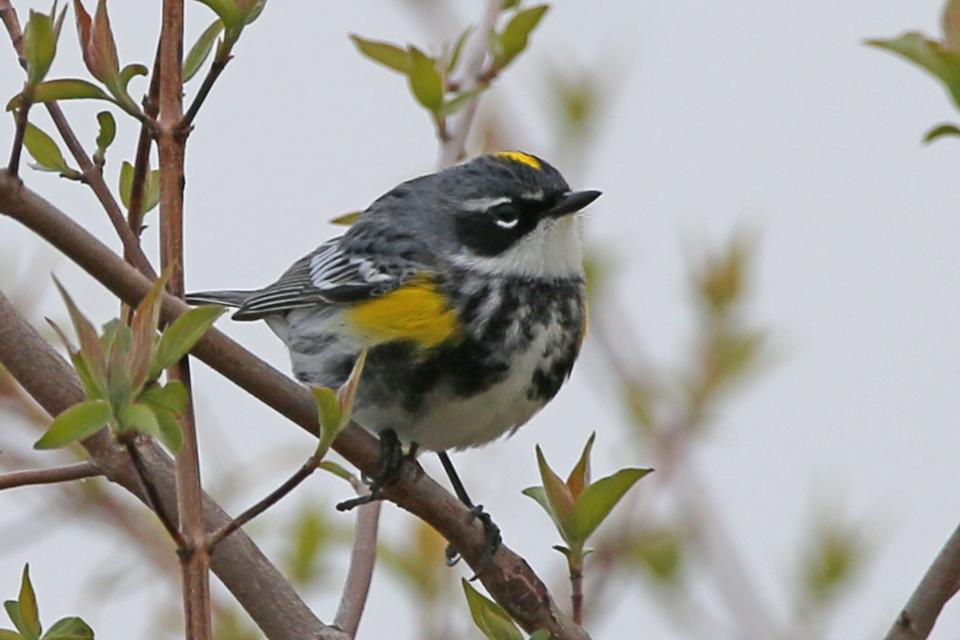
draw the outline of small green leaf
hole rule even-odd
[[[225,25],[235,27],[240,27],[243,23],[243,18],[236,4],[235,0],[198,0],[203,4],[207,5],[210,8],[218,15]]]
[[[960,107],[960,52],[947,50],[938,42],[930,40],[918,33],[908,33],[891,40],[868,40],[866,44],[890,51],[920,66],[943,82],[956,104]]]
[[[257,20],[264,10],[266,4],[266,0],[240,0],[240,9],[244,19],[245,24],[249,25],[250,24]]]
[[[318,411],[318,418],[320,429],[320,436],[317,449],[319,458],[323,456],[337,436],[343,418],[336,391],[328,387],[318,386],[311,386],[310,389],[315,401]]]
[[[635,483],[652,471],[651,469],[628,468],[619,471],[590,485],[577,500],[573,511],[572,524],[573,539],[581,543],[585,543],[625,494]]]
[[[541,486],[533,486],[522,490],[522,494],[536,501],[552,519],[558,531],[562,531],[562,525],[552,510],[544,488]]]
[[[99,132],[96,140],[97,150],[97,154],[102,157],[115,138],[116,130],[116,122],[112,114],[108,111],[102,111],[97,114],[97,119],[99,127]]]
[[[42,640],[94,640],[94,633],[84,620],[78,617],[68,617],[59,620],[43,635]]]
[[[134,403],[122,407],[118,415],[119,427],[121,431],[136,431],[151,436],[158,437],[160,432],[159,423],[153,410],[145,404],[141,403]]]
[[[436,112],[442,107],[444,94],[443,81],[437,68],[436,61],[415,47],[412,46],[408,49],[411,61],[408,77],[410,90],[420,105],[432,112]]]
[[[183,82],[185,83],[192,79],[200,69],[210,53],[218,35],[221,33],[224,27],[222,20],[217,19],[202,33],[185,58],[183,65]]]
[[[147,182],[145,192],[143,198],[143,206],[140,214],[141,216],[156,207],[159,202],[159,170],[149,170],[147,176]],[[132,193],[132,187],[134,172],[134,167],[129,162],[125,161],[121,165],[119,189],[122,204],[129,210]]]
[[[40,622],[37,602],[35,593],[29,577],[29,564],[26,564],[23,570],[20,590],[18,598],[18,609],[20,617],[20,621],[23,626],[21,633],[31,640],[39,639],[42,630]]]
[[[945,123],[935,127],[926,133],[923,139],[924,144],[929,144],[943,137],[960,137],[960,127],[953,124]]]
[[[522,640],[522,635],[510,617],[501,606],[481,594],[472,587],[466,579],[461,579],[463,588],[474,623],[488,640]]]
[[[62,153],[54,140],[39,128],[28,122],[26,128],[24,136],[24,145],[36,162],[35,169],[60,173],[70,172]]]
[[[29,18],[23,32],[23,44],[24,56],[27,62],[27,71],[28,81],[34,85],[39,84],[46,75],[54,58],[56,51],[57,38],[51,16],[30,10]]]
[[[10,620],[19,631],[18,637],[26,639],[30,637],[29,636],[20,614],[19,606],[16,601],[9,600],[4,602],[4,607]]]
[[[163,332],[150,368],[148,379],[154,379],[159,376],[161,371],[168,368],[185,356],[223,313],[226,308],[215,305],[206,305],[191,309],[180,316]]]
[[[91,436],[105,426],[111,418],[110,406],[104,400],[89,400],[70,407],[57,416],[47,431],[34,445],[34,449],[49,449],[60,448],[74,442]]]
[[[351,33],[350,38],[361,53],[366,57],[380,64],[405,75],[410,72],[412,65],[411,57],[409,52],[390,43],[366,39]]]
[[[147,67],[143,64],[134,63],[125,66],[120,72],[120,83],[125,92],[130,82],[134,77],[141,76],[146,76],[149,72]]]
[[[539,629],[532,634],[529,638],[529,640],[551,640],[552,636],[547,630],[543,629]]]
[[[501,33],[497,35],[494,48],[496,65],[501,69],[508,65],[527,47],[529,36],[539,23],[549,8],[547,5],[540,5],[519,11],[511,18]]]
[[[341,421],[338,427],[338,431],[343,428],[352,416],[353,407],[367,356],[367,350],[363,349],[356,359],[353,367],[346,381],[341,385],[337,391],[337,399],[340,407],[341,415]]]
[[[0,640],[23,640],[23,636],[15,631],[7,629],[0,629]]]
[[[159,430],[158,437],[161,441],[171,452],[175,454],[179,453],[183,443],[183,436],[181,427],[176,415],[167,409],[158,407],[153,407],[155,415],[159,425]]]
[[[157,408],[161,408],[176,415],[182,414],[187,406],[188,396],[188,392],[185,384],[178,380],[173,380],[162,386],[158,384],[153,384],[140,395],[139,400],[149,404]]]
[[[449,73],[454,70],[459,60],[465,43],[473,30],[473,26],[471,24],[462,32],[455,42],[450,53],[447,65],[447,72]]]
[[[565,541],[572,545],[576,538],[572,537],[573,529],[572,517],[574,508],[574,499],[565,483],[550,467],[538,445],[535,449],[544,492],[550,511],[558,525],[559,532]]]
[[[577,463],[567,478],[566,484],[572,495],[575,500],[581,495],[584,490],[590,483],[591,478],[590,473],[590,457],[596,434],[597,433],[593,432],[587,442]]]
[[[359,482],[359,479],[354,475],[348,471],[340,464],[328,460],[324,460],[318,464],[318,468],[323,470],[350,483],[352,486]]]
[[[335,217],[328,221],[332,224],[346,226],[351,226],[358,221],[363,212],[361,211],[354,211]]]
[[[520,5],[520,0],[502,0],[500,7],[501,11],[504,11],[516,8]]]
[[[95,329],[92,324],[80,311],[70,296],[58,280],[54,277],[54,282],[67,308],[80,342],[80,353],[93,380],[100,389],[106,389],[106,364],[100,340]]]
[[[437,113],[442,116],[448,116],[454,114],[482,91],[482,88],[463,92],[444,102]]]
[[[150,362],[156,342],[157,330],[161,304],[161,299],[172,269],[168,267],[161,276],[156,280],[148,293],[140,302],[134,311],[130,327],[132,336],[128,364],[131,375],[133,388],[138,391],[147,380]]]
[[[97,86],[84,80],[76,79],[62,79],[48,81],[38,85],[34,91],[33,102],[38,103],[78,99],[99,99],[114,102],[112,98]],[[19,94],[6,103],[6,110],[10,111],[19,107],[22,96]]]

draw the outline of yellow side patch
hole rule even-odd
[[[361,337],[374,343],[398,340],[409,340],[424,348],[433,347],[453,337],[459,331],[459,323],[456,311],[449,307],[445,298],[432,282],[421,278],[413,281],[401,288],[376,298],[356,304],[347,311],[348,320]]]
[[[538,171],[543,167],[538,159],[528,154],[517,151],[501,151],[493,154],[495,157],[502,158],[526,165]]]

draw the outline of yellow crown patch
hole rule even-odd
[[[541,170],[542,166],[539,160],[535,157],[525,153],[517,151],[502,151],[491,154],[495,157],[511,160],[511,161],[526,165],[538,171]]]

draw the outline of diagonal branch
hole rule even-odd
[[[371,584],[376,561],[379,520],[382,502],[376,501],[357,507],[355,532],[349,567],[335,619],[335,625],[346,632],[352,637],[356,636]],[[369,488],[359,482],[355,482],[355,490],[362,495],[369,493]]]
[[[325,625],[315,617],[286,580],[242,531],[221,543],[211,565],[214,571],[270,640],[349,640],[341,631]],[[0,291],[0,361],[10,373],[49,414],[56,415],[84,398],[82,388],[72,369],[17,311]],[[145,500],[127,455],[104,430],[81,443],[106,478]],[[169,513],[176,513],[176,490],[172,460],[155,444],[147,443],[138,448],[145,470]],[[232,519],[211,499],[204,496],[205,527],[212,529],[221,527]],[[12,180],[4,175],[0,182],[7,186]]]
[[[0,475],[0,490],[26,486],[60,483],[100,476],[102,473],[97,465],[91,462],[82,462],[74,464],[42,469],[18,471]]]
[[[885,640],[925,640],[932,630],[937,618],[945,605],[960,589],[960,525],[954,531],[921,580],[885,637]]]
[[[589,636],[558,608],[546,587],[524,559],[503,544],[490,564],[478,566],[485,547],[483,527],[458,500],[424,473],[416,462],[404,462],[399,479],[384,490],[384,497],[428,523],[458,549],[494,599],[530,633],[543,627],[557,640],[586,640]],[[135,305],[148,293],[151,283],[93,236],[47,201],[7,176],[0,174],[0,211],[23,224],[51,243],[128,304]],[[226,377],[315,436],[318,429],[315,403],[309,392],[216,330],[210,330],[195,346],[192,353]],[[334,444],[336,450],[361,471],[372,474],[378,469],[380,449],[376,439],[353,423],[342,431]],[[170,322],[189,308],[182,301],[165,294],[161,314],[165,322]]]

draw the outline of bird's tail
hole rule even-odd
[[[185,296],[186,303],[194,305],[205,304],[216,304],[231,307],[240,307],[249,296],[256,292],[244,290],[223,290],[221,291],[211,291],[190,293]]]

